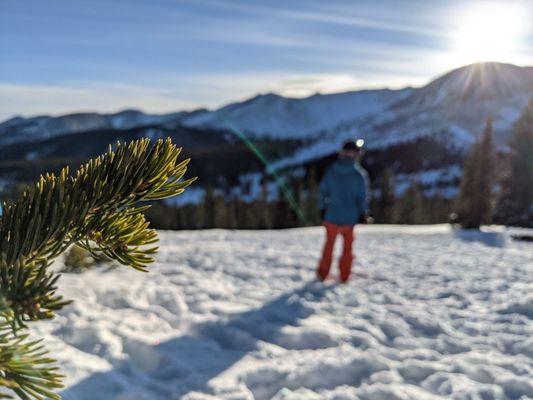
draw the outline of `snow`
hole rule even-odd
[[[418,182],[424,187],[424,193],[428,196],[440,195],[447,198],[452,198],[457,195],[458,190],[456,181],[460,180],[462,172],[461,168],[456,165],[452,165],[443,168],[433,169],[411,174],[399,174],[394,177],[395,194],[400,196],[404,194],[406,190],[412,186],[412,182]]]
[[[176,122],[188,113],[185,111],[179,111],[174,113],[164,114],[146,114],[140,111],[134,110],[125,110],[115,114],[109,114],[108,117],[113,128],[118,129],[129,129],[137,127],[158,124],[164,124],[170,122]]]
[[[276,170],[286,168],[291,166],[300,165],[313,160],[338,152],[339,149],[344,139],[342,138],[338,138],[334,140],[319,140],[303,146],[289,156],[278,160],[271,163],[271,169]]]
[[[55,320],[34,325],[35,336],[43,336],[67,377],[67,387],[62,394],[66,400],[102,399],[122,400],[211,399],[341,400],[522,399],[533,398],[533,254],[530,243],[510,241],[504,229],[492,229],[486,232],[460,232],[444,226],[373,226],[358,227],[356,274],[345,286],[332,279],[324,284],[313,281],[323,233],[320,227],[275,231],[223,231],[162,232],[159,257],[147,275],[126,268],[96,269],[80,274],[64,274],[59,283],[62,293],[76,302],[62,310]]]
[[[55,117],[49,116],[40,116],[27,118],[17,117],[0,123],[0,144],[7,145],[18,142],[43,140],[57,136],[85,132],[100,129],[128,129],[152,125],[163,125],[172,127],[179,123],[180,119],[188,115],[188,111],[181,111],[165,114],[148,114],[135,110],[125,110],[114,114],[80,113],[63,115]]]
[[[452,134],[453,142],[460,145],[465,143],[470,144],[474,143],[475,137],[472,133],[472,131],[467,129],[465,129],[455,124],[451,124],[448,129],[448,131]]]
[[[414,89],[407,88],[399,90],[367,90],[323,95],[319,94],[301,99],[284,97],[271,93],[258,96],[240,103],[234,103],[216,110],[184,118],[183,123],[188,126],[236,129],[254,137],[265,137],[281,139],[290,138],[309,138],[315,136],[324,130],[334,129],[340,124],[371,114],[379,113],[395,102],[411,94]]]
[[[281,179],[279,182],[273,181],[264,181],[265,174],[256,172],[239,175],[239,185],[232,188],[230,193],[232,197],[247,202],[252,202],[256,200],[263,199],[270,202],[278,200],[280,195],[280,189]],[[273,175],[274,174],[270,173],[267,176],[272,179]],[[271,169],[270,171],[276,171]]]

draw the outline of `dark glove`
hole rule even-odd
[[[325,220],[324,219],[326,213],[325,209],[320,209],[319,211],[321,220]]]

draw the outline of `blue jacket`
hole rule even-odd
[[[339,225],[354,225],[358,223],[361,215],[368,213],[368,174],[359,164],[345,158],[338,158],[326,171],[319,188],[319,194],[318,205],[320,209],[325,211],[324,221]]]

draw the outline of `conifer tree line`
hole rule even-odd
[[[522,226],[533,225],[532,196],[533,178],[532,165],[533,143],[532,134],[533,106],[529,104],[512,130],[507,148],[502,151],[494,143],[490,121],[467,155],[462,148],[446,152],[422,137],[416,146],[399,143],[393,150],[383,149],[376,153],[369,152],[363,161],[373,158],[370,170],[373,186],[371,213],[377,223],[420,224],[456,222],[467,228],[474,228],[484,224],[492,223]],[[282,195],[274,200],[268,196],[268,176],[264,181],[254,201],[246,201],[230,193],[231,187],[237,184],[235,179],[228,181],[215,174],[208,160],[201,163],[203,169],[209,169],[210,173],[206,175],[202,169],[195,169],[195,174],[202,175],[197,187],[203,187],[205,191],[204,199],[198,204],[189,204],[178,207],[161,202],[155,203],[146,215],[155,227],[161,229],[195,229],[218,228],[241,229],[272,229],[302,226],[302,222]],[[319,162],[306,167],[305,176],[286,176],[286,183],[306,217],[306,225],[317,225],[321,223],[316,204],[319,182],[325,166]],[[416,179],[416,173],[425,162],[424,158],[433,162],[428,168],[436,169],[450,165],[463,165],[463,174],[451,183],[460,189],[455,198],[439,195],[430,195],[423,183]],[[397,176],[401,174],[411,174],[414,178],[407,189],[399,191]],[[400,157],[403,170],[397,170],[397,161]],[[3,193],[3,197],[14,197],[14,193]],[[267,148],[275,146],[266,142]]]
[[[486,124],[482,137],[473,145],[464,165],[457,206],[457,221],[465,228],[478,228],[483,224],[489,224],[492,219],[492,211],[494,207],[494,197],[493,193],[495,166],[495,157],[492,138],[492,124],[490,120]]]
[[[371,204],[371,212],[377,223],[420,224],[455,222],[466,228],[478,228],[482,225],[493,223],[521,226],[533,226],[533,100],[525,109],[512,131],[507,152],[497,151],[492,135],[492,122],[488,120],[482,134],[472,146],[464,161],[461,179],[456,182],[460,190],[454,199],[440,195],[427,196],[423,183],[415,179],[411,181],[408,188],[399,195],[396,190],[393,166],[385,166],[381,174],[373,178],[373,194]],[[159,229],[195,229],[218,228],[241,229],[270,229],[295,227],[303,225],[282,195],[276,201],[268,201],[267,182],[264,182],[259,196],[253,201],[246,202],[215,190],[213,186],[207,185],[203,202],[177,207],[160,203],[149,211],[148,217]],[[290,177],[287,183],[306,218],[307,225],[317,225],[321,223],[319,211],[316,204],[320,174],[316,168],[310,167],[304,177]]]
[[[457,221],[465,228],[478,228],[482,225],[494,222],[507,225],[526,227],[533,227],[533,98],[524,110],[520,118],[515,124],[508,144],[509,150],[506,158],[502,160],[497,160],[492,135],[492,123],[488,120],[483,134],[473,146],[464,165],[462,181],[456,207],[457,213]]]
[[[211,186],[207,187],[203,201],[196,204],[189,204],[177,207],[160,203],[152,207],[147,213],[147,217],[158,229],[210,229],[214,228],[231,229],[279,229],[303,226],[315,226],[321,224],[320,210],[317,205],[318,183],[312,170],[308,177],[293,179],[289,187],[306,219],[305,224],[301,221],[286,199],[282,197],[268,202],[263,194],[258,199],[249,202],[238,199],[227,199],[223,193],[216,193]],[[377,184],[385,186],[385,191],[379,192],[371,202],[371,213],[377,223],[418,224],[426,224],[448,222],[453,209],[454,201],[442,196],[425,197],[423,186],[417,182],[412,182],[410,187],[399,197],[394,194],[393,176],[389,174]],[[266,190],[264,184],[262,192]]]
[[[147,138],[125,144],[119,143],[103,155],[86,163],[72,176],[66,167],[58,175],[46,174],[34,185],[25,190],[17,199],[3,204],[3,213],[0,220],[0,398],[41,399],[60,399],[56,391],[62,387],[62,376],[42,343],[29,337],[26,329],[37,321],[53,318],[55,313],[70,302],[57,293],[59,274],[50,269],[53,260],[73,245],[81,247],[97,256],[102,256],[140,271],[146,271],[156,250],[157,234],[149,225],[143,213],[147,208],[146,203],[180,194],[194,179],[184,179],[189,160],[177,161],[181,150],[168,140],[151,144]]]
[[[494,217],[495,222],[518,226],[529,227],[533,227],[533,99],[529,104],[514,127],[513,133],[509,142],[510,155],[501,184],[499,200],[496,207]]]

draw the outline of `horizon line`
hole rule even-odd
[[[521,68],[532,68],[533,65],[521,65],[517,63],[494,61],[479,61],[463,65],[435,75],[421,85],[411,84],[382,86],[376,85],[372,85],[349,88],[339,91],[317,91],[312,94],[306,94],[301,96],[293,95],[284,95],[275,90],[257,91],[252,94],[247,95],[240,99],[225,101],[220,105],[212,107],[200,104],[192,106],[182,106],[181,108],[177,105],[169,111],[153,112],[146,111],[141,107],[129,107],[127,106],[115,108],[111,107],[106,111],[99,111],[95,109],[89,109],[79,108],[71,111],[55,113],[15,114],[0,121],[0,125],[15,119],[29,119],[43,117],[58,118],[75,115],[82,114],[114,115],[123,112],[130,111],[134,111],[149,115],[164,115],[182,112],[192,112],[204,110],[208,112],[219,110],[230,105],[246,102],[258,97],[273,95],[290,100],[304,100],[316,96],[323,96],[370,91],[399,91],[409,89],[420,89],[441,78],[455,71],[477,65],[495,64],[513,66]],[[30,85],[2,84],[0,81],[0,87],[11,87],[40,88],[77,89],[68,86],[54,85]]]

